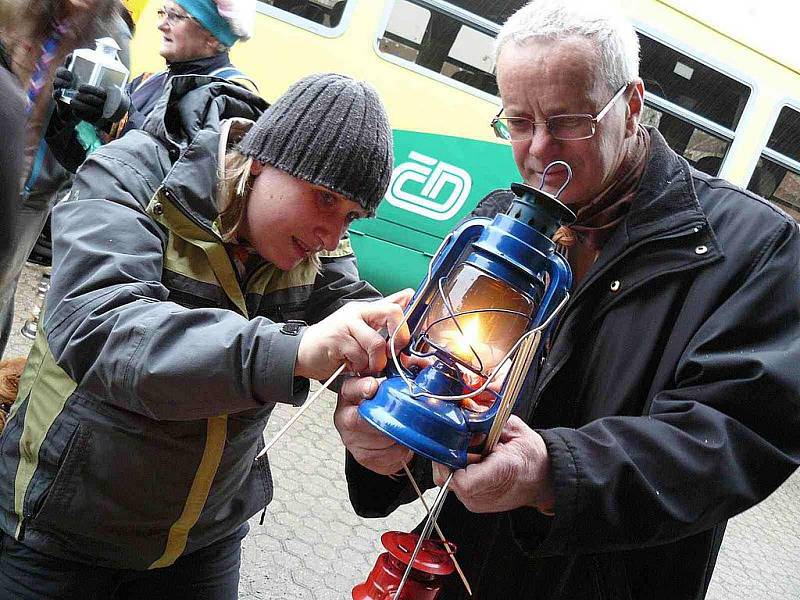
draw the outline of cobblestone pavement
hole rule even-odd
[[[259,525],[260,514],[251,520],[251,532],[244,541],[239,600],[341,600],[349,598],[351,588],[366,577],[381,549],[379,535],[389,529],[410,530],[425,514],[419,503],[402,508],[386,519],[365,520],[356,516],[349,505],[343,474],[344,452],[332,422],[335,395],[325,392],[320,399],[270,451],[270,459],[275,485],[274,499],[266,512],[263,525]],[[706,600],[796,600],[800,593],[800,473],[796,473],[766,501],[730,521]],[[28,265],[20,282],[14,331],[7,353],[8,357],[26,354],[31,342],[19,334],[24,321],[30,316],[36,303],[36,288],[43,269]],[[265,436],[269,440],[287,420],[295,409],[280,406],[274,413]]]

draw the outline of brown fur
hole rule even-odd
[[[4,360],[0,362],[0,433],[3,430],[10,407],[16,399],[18,391],[20,378],[26,363],[27,358],[22,357]]]

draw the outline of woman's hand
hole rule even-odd
[[[327,379],[342,363],[347,363],[349,371],[355,373],[378,373],[385,368],[387,361],[387,340],[378,331],[385,328],[390,335],[398,328],[403,318],[403,310],[413,294],[413,290],[407,289],[396,293],[382,300],[371,302],[351,302],[320,322],[307,328],[300,342],[295,367],[295,375],[320,380]],[[408,331],[405,326],[397,333],[396,346],[401,348],[408,344],[409,336]]]

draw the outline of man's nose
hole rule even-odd
[[[545,123],[540,124],[532,125],[533,129],[529,147],[529,153],[536,156],[540,156],[546,153],[547,149],[556,141],[552,136]]]

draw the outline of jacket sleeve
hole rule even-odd
[[[390,514],[398,507],[413,501],[417,499],[416,493],[404,474],[391,477],[375,473],[359,464],[350,453],[346,452],[345,472],[351,504],[358,515],[367,518],[384,517]],[[410,467],[414,479],[423,491],[434,487],[432,476],[431,462],[415,455]]]
[[[16,236],[14,234],[18,211],[21,203],[20,194],[20,184],[23,174],[25,128],[24,127],[24,97],[13,76],[0,65],[0,120],[4,125],[4,134],[7,140],[0,149],[0,222],[0,256],[9,257],[13,255]],[[7,283],[16,275],[7,269],[6,260],[1,260],[0,265],[0,290],[5,289]],[[12,301],[12,298],[0,298],[0,305],[7,301]]]
[[[617,416],[598,419],[578,429],[558,428],[541,431],[550,455],[556,495],[555,515],[548,528],[531,519],[530,511],[518,510],[511,513],[515,536],[523,549],[542,554],[576,554],[612,551],[663,544],[704,531],[763,500],[783,482],[800,463],[800,289],[800,237],[797,225],[788,218],[765,233],[763,250],[743,272],[724,301],[712,311],[697,330],[677,364],[674,387],[656,393],[646,416]]]
[[[315,323],[325,318],[349,302],[354,301],[373,301],[381,298],[381,294],[359,276],[356,259],[354,255],[348,238],[344,238],[334,252],[321,256],[321,266],[320,271],[315,280],[306,315],[309,322]]]
[[[250,319],[226,309],[189,309],[168,301],[168,290],[160,283],[166,235],[143,208],[161,180],[152,173],[165,173],[168,166],[144,133],[132,132],[125,140],[105,146],[91,155],[79,171],[69,199],[59,204],[54,212],[54,260],[51,289],[48,294],[44,326],[49,346],[58,365],[79,385],[82,393],[155,419],[196,419],[253,408],[268,402],[301,402],[294,390],[293,368],[300,337],[280,334],[280,325],[263,318]],[[138,146],[136,158],[125,149]],[[142,162],[165,163],[142,166]]]
[[[86,158],[86,149],[80,144],[75,128],[78,122],[77,120],[65,120],[58,116],[58,112],[53,110],[45,135],[45,139],[52,154],[63,168],[72,173],[76,172]]]

